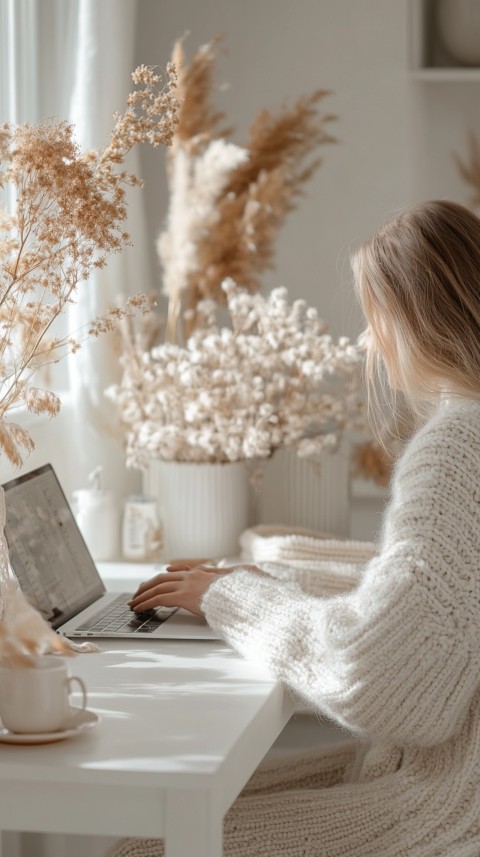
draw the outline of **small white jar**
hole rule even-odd
[[[144,561],[158,559],[162,546],[162,529],[157,507],[157,502],[155,498],[145,495],[132,495],[125,499],[122,529],[122,553],[124,558],[128,560]]]

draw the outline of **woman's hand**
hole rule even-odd
[[[204,615],[200,607],[201,601],[209,585],[221,575],[231,573],[237,566],[223,567],[196,564],[192,567],[192,563],[198,560],[179,560],[167,566],[167,573],[163,572],[140,585],[129,605],[136,613],[162,606],[171,607],[181,607],[198,616]],[[260,571],[254,566],[245,566],[240,567],[255,571]]]

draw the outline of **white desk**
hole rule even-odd
[[[0,830],[32,831],[69,834],[164,837],[167,857],[221,857],[223,816],[292,714],[294,706],[286,691],[262,669],[241,659],[222,643],[209,642],[137,641],[133,643],[102,641],[102,653],[77,656],[72,662],[73,672],[85,679],[89,693],[89,707],[101,715],[101,724],[88,734],[56,744],[31,747],[0,745]],[[147,578],[150,570],[123,568],[123,577]],[[116,578],[114,588],[121,588],[121,580]]]

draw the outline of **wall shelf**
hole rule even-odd
[[[452,57],[443,43],[441,34],[438,27],[437,16],[439,0],[410,0],[409,7],[409,66],[411,79],[422,82],[431,83],[480,83],[480,66],[471,66],[460,64]]]
[[[410,78],[417,81],[431,83],[453,83],[457,82],[468,83],[480,83],[480,68],[474,68],[431,68],[415,69],[410,72]]]

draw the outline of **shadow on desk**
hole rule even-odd
[[[5,834],[4,853],[10,857],[72,857],[103,857],[109,848],[117,839],[109,837],[92,837],[52,834],[24,834],[11,840],[11,848],[8,843],[9,833]],[[317,716],[306,711],[298,711],[291,719],[279,736],[265,758],[281,758],[289,754],[322,746],[329,747],[345,742],[350,736],[348,732]]]

